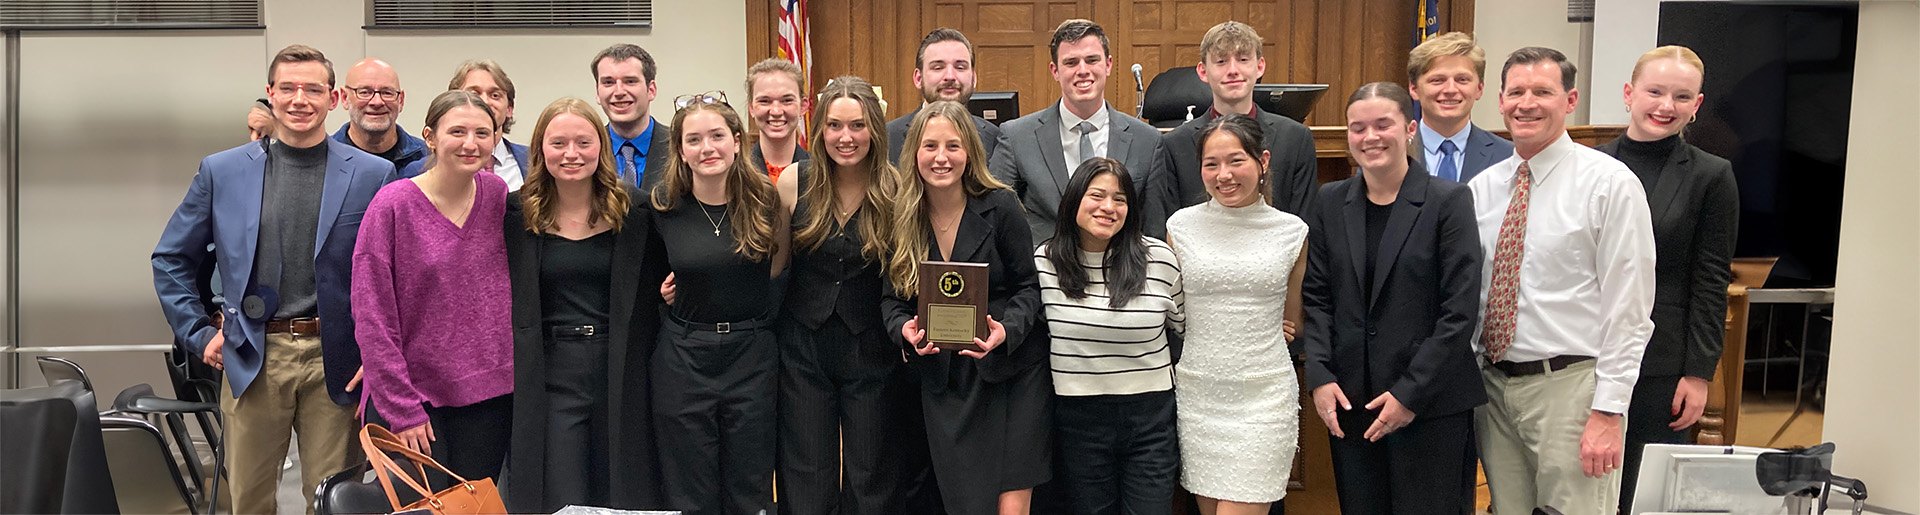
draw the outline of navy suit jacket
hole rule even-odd
[[[207,258],[216,259],[221,280],[228,291],[223,307],[225,322],[224,367],[236,398],[244,393],[264,365],[265,322],[244,317],[238,305],[251,285],[261,216],[267,149],[258,141],[204,157],[185,197],[168,222],[151,257],[155,286],[163,311],[178,340],[187,343],[197,353],[203,351],[215,332],[195,275]],[[328,137],[328,157],[315,243],[314,267],[324,366],[329,396],[337,403],[348,406],[359,399],[344,388],[361,363],[348,299],[351,262],[358,229],[368,203],[380,188],[396,178],[392,163]]]
[[[1355,409],[1387,391],[1419,417],[1433,417],[1467,411],[1487,401],[1471,340],[1479,319],[1482,255],[1470,191],[1465,185],[1431,177],[1414,167],[1401,184],[1378,245],[1371,281],[1367,280],[1367,199],[1363,175],[1325,185],[1306,219],[1310,225],[1309,264],[1302,285],[1303,324],[1300,338],[1305,355],[1303,391],[1336,382]]]
[[[1466,148],[1462,150],[1463,157],[1459,174],[1459,183],[1464,184],[1485,169],[1513,155],[1514,147],[1510,141],[1484,130],[1473,124],[1469,124],[1469,131]],[[1409,154],[1414,158],[1419,170],[1426,171],[1432,170],[1425,161],[1425,149],[1421,134],[1416,132],[1415,139],[1409,147]]]
[[[508,141],[502,140],[508,145],[510,153],[518,164],[521,175],[524,180],[531,165],[528,156],[528,147]],[[424,173],[424,167],[429,159],[423,158],[401,167],[398,173],[398,178],[412,178]]]

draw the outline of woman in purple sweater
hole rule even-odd
[[[509,284],[502,228],[506,192],[504,182],[495,174],[477,173],[490,159],[497,137],[497,123],[485,101],[469,91],[448,91],[435,98],[428,111],[423,132],[431,154],[424,174],[384,186],[366,208],[353,259],[352,303],[370,407],[408,446],[432,456],[455,473],[469,479],[497,476],[508,446],[513,379]],[[436,488],[445,487],[446,478],[436,478]]]

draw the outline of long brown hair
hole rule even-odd
[[[878,96],[868,82],[858,77],[841,76],[824,88],[814,110],[809,146],[815,149],[827,149],[824,126],[828,107],[838,99],[853,99],[859,104],[870,140],[869,149],[860,166],[866,169],[868,182],[860,209],[865,210],[857,229],[863,241],[861,253],[866,259],[877,262],[886,260],[891,241],[893,195],[900,181],[897,170],[883,155],[889,144]],[[837,229],[836,213],[845,210],[837,208],[837,165],[826,155],[811,160],[804,181],[806,195],[802,200],[808,209],[793,237],[797,249],[814,250]]]
[[[968,197],[980,197],[993,190],[1009,188],[989,174],[983,142],[969,112],[962,104],[950,101],[936,101],[928,104],[916,115],[906,136],[898,167],[902,175],[912,175],[900,178],[894,205],[893,244],[888,266],[889,278],[897,293],[909,300],[917,295],[918,264],[928,256],[932,243],[926,236],[933,229],[925,205],[926,189],[918,170],[917,156],[927,123],[934,118],[946,119],[953,124],[959,134],[967,156],[966,169],[960,178],[960,184]]]
[[[748,164],[742,122],[738,114],[724,102],[705,103],[694,102],[676,111],[672,120],[672,138],[665,174],[650,194],[652,206],[658,211],[670,211],[676,208],[680,199],[690,194],[693,186],[692,168],[683,158],[685,119],[693,113],[705,111],[720,115],[739,147],[725,174],[727,200],[726,215],[734,220],[731,231],[736,243],[734,252],[755,262],[771,257],[776,249],[774,222],[777,209],[781,206],[777,191],[767,177]]]
[[[593,193],[590,197],[589,224],[602,223],[616,233],[621,229],[631,200],[628,192],[621,182],[611,150],[611,142],[605,125],[592,105],[578,98],[566,97],[552,102],[541,113],[534,128],[529,167],[524,184],[520,191],[523,201],[523,211],[527,228],[536,234],[559,230],[554,205],[557,201],[555,178],[547,170],[544,155],[546,131],[553,119],[562,114],[572,114],[582,118],[595,127],[600,142],[596,168],[591,179]]]

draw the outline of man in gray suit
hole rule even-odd
[[[974,48],[961,32],[949,28],[939,28],[932,31],[922,40],[917,54],[913,80],[923,99],[923,104],[943,100],[966,104],[973,93],[977,78],[974,68]],[[913,119],[920,112],[917,107],[914,112],[887,122],[889,141],[889,159],[898,164],[905,137]],[[978,116],[974,116],[973,120],[988,155],[993,155],[1000,132],[999,127]]]
[[[1110,43],[1101,26],[1084,19],[1069,19],[1058,26],[1050,43],[1052,58],[1049,68],[1061,88],[1062,101],[1003,125],[997,149],[992,152],[988,167],[995,177],[1011,186],[1021,198],[1036,245],[1055,234],[1055,219],[1068,178],[1081,162],[1094,157],[1106,157],[1123,162],[1140,191],[1152,191],[1153,157],[1161,142],[1157,130],[1143,121],[1112,109],[1104,100],[1106,81],[1112,70]],[[1150,236],[1163,237],[1165,216],[1152,202],[1139,202],[1145,209],[1143,230]]]
[[[1230,20],[1213,27],[1203,37],[1200,50],[1202,58],[1196,70],[1212,92],[1213,104],[1206,114],[1186,122],[1164,136],[1161,150],[1156,157],[1157,176],[1165,179],[1149,186],[1154,188],[1151,201],[1162,206],[1158,211],[1162,219],[1178,209],[1202,203],[1208,200],[1200,169],[1201,130],[1216,118],[1230,114],[1246,114],[1256,119],[1262,127],[1264,148],[1271,154],[1266,180],[1270,187],[1269,202],[1278,210],[1305,217],[1319,187],[1313,137],[1305,125],[1286,117],[1261,110],[1252,99],[1253,85],[1261,79],[1266,68],[1262,52],[1262,40],[1251,26]]]
[[[1433,176],[1464,183],[1484,169],[1513,155],[1513,143],[1471,124],[1470,117],[1473,105],[1482,96],[1484,87],[1485,53],[1469,35],[1459,32],[1450,32],[1424,42],[1411,50],[1408,66],[1409,92],[1421,105],[1420,127],[1413,144],[1408,147],[1409,153]]]

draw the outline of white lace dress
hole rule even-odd
[[[1211,200],[1176,212],[1167,223],[1170,244],[1180,259],[1185,287],[1187,317],[1184,351],[1175,370],[1178,427],[1182,464],[1181,486],[1196,494],[1222,500],[1253,503],[1282,500],[1296,451],[1299,429],[1299,385],[1281,329],[1289,275],[1309,231],[1302,219],[1262,203],[1231,209]]]

